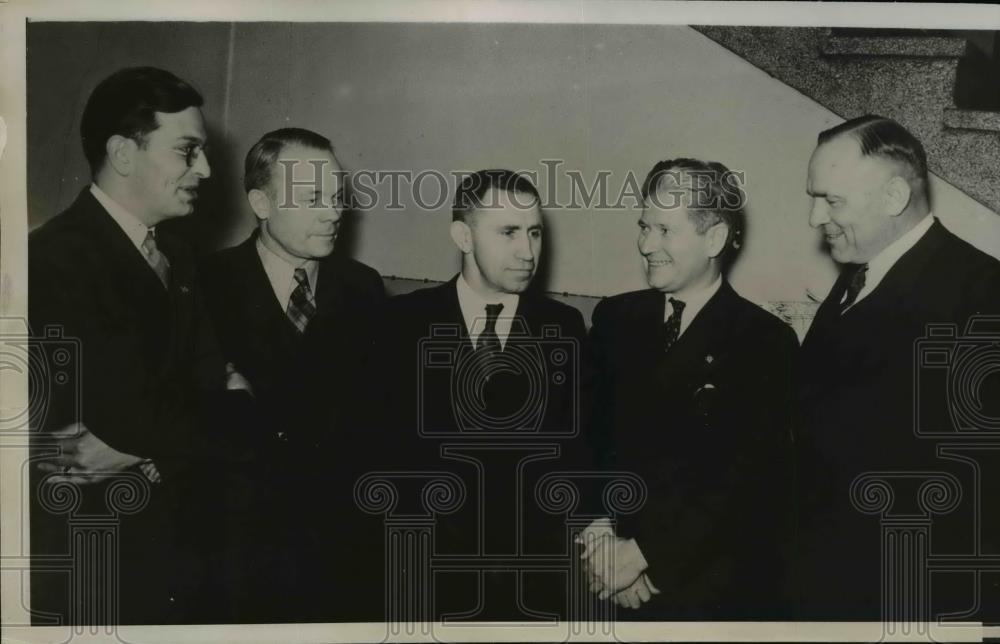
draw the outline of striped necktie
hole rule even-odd
[[[307,274],[304,268],[295,268],[294,275],[297,285],[290,296],[286,311],[286,315],[300,334],[305,332],[307,326],[316,313],[316,308],[314,304]]]
[[[149,229],[141,247],[144,258],[154,271],[165,288],[168,288],[169,282],[169,274],[170,264],[166,257],[158,249],[153,231]]]

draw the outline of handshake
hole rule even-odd
[[[575,542],[584,546],[582,557],[584,570],[588,575],[590,592],[599,593],[600,600],[610,598],[619,606],[636,609],[660,591],[654,586],[645,571],[649,565],[635,540],[621,538],[616,536],[608,518],[602,518],[594,521],[575,537]]]

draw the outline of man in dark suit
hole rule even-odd
[[[489,555],[516,560],[535,555],[569,563],[572,549],[561,517],[546,514],[535,498],[535,484],[546,472],[586,468],[590,465],[581,432],[580,399],[584,365],[586,333],[582,316],[577,310],[534,291],[530,286],[540,263],[543,243],[543,219],[538,192],[527,178],[507,170],[483,170],[465,177],[457,189],[450,233],[462,256],[461,273],[442,285],[391,298],[377,339],[379,364],[393,363],[395,368],[378,376],[389,396],[378,432],[373,432],[395,456],[389,461],[397,468],[452,471],[460,475],[466,490],[466,504],[437,523],[435,552],[482,559]],[[440,590],[434,597],[433,616],[462,613],[469,619],[537,619],[562,614],[568,578],[559,572],[476,572],[439,574]],[[454,452],[451,458],[441,458],[446,447]]]
[[[724,267],[742,243],[744,197],[736,176],[720,164],[677,158],[654,165],[642,187],[643,204],[638,241],[650,289],[621,294],[601,301],[594,310],[591,336],[597,373],[595,423],[607,434],[615,467],[640,474],[647,487],[647,501],[637,514],[624,516],[614,535],[607,523],[594,525],[582,534],[593,591],[638,611],[621,616],[646,620],[782,619],[790,615],[784,587],[791,543],[791,412],[792,368],[798,341],[790,327],[737,294],[724,277]]]
[[[969,553],[975,507],[968,467],[935,455],[937,443],[920,435],[930,428],[918,423],[913,410],[929,404],[947,419],[948,392],[945,387],[917,391],[914,386],[931,371],[916,372],[920,339],[928,336],[928,324],[954,324],[960,337],[971,315],[1000,312],[1000,263],[950,233],[930,211],[926,155],[920,141],[892,119],[867,115],[822,132],[809,164],[808,192],[812,199],[810,225],[819,229],[842,272],[819,309],[803,343],[798,393],[799,486],[801,511],[800,560],[802,619],[872,620],[894,617],[881,612],[881,576],[905,574],[882,559],[880,517],[864,513],[866,493],[851,487],[870,471],[924,473],[951,472],[967,491],[958,507],[945,517],[936,516],[930,550],[940,553]],[[943,610],[964,611],[975,604],[970,576],[935,574],[929,602],[906,618],[927,621]],[[916,517],[928,510],[917,506],[917,491],[899,487],[889,512]],[[988,540],[996,538],[995,512],[983,504],[981,539],[986,553]],[[975,392],[986,406],[998,397],[995,389]],[[984,481],[982,503],[995,503],[996,495]],[[949,421],[945,434],[956,430]]]
[[[209,606],[196,587],[205,580],[203,550],[181,530],[205,517],[189,502],[197,496],[215,499],[210,488],[190,494],[204,479],[206,460],[222,463],[242,450],[227,443],[223,429],[247,408],[246,392],[226,392],[226,388],[240,388],[238,373],[228,373],[205,312],[191,250],[157,224],[192,213],[200,182],[211,174],[204,152],[206,137],[198,91],[168,72],[151,67],[119,70],[96,87],[85,108],[81,128],[84,149],[94,180],[68,209],[32,233],[29,240],[30,324],[39,340],[32,348],[46,356],[46,329],[58,329],[63,337],[79,340],[80,382],[64,385],[53,370],[30,393],[46,412],[35,419],[37,456],[53,455],[38,466],[51,475],[32,486],[34,502],[57,495],[58,484],[72,485],[81,500],[72,515],[117,513],[118,565],[100,573],[119,572],[117,595],[67,594],[67,578],[34,570],[32,606],[77,623],[110,620],[126,623],[154,623],[212,617],[199,610]],[[32,550],[40,557],[67,552],[69,525],[64,514],[52,514],[52,501],[32,506]],[[81,567],[94,554],[76,553]],[[76,589],[92,582],[78,579]]]
[[[327,138],[306,129],[286,128],[265,134],[246,155],[244,182],[248,200],[258,220],[258,229],[245,242],[209,257],[203,269],[210,310],[225,354],[248,379],[260,408],[259,427],[266,442],[255,473],[260,519],[246,553],[256,564],[247,567],[254,577],[244,587],[247,591],[240,620],[289,621],[363,617],[353,610],[357,584],[345,574],[344,538],[352,532],[340,523],[352,505],[352,463],[364,455],[354,452],[352,422],[366,410],[356,406],[362,382],[356,371],[367,360],[376,313],[385,298],[381,278],[375,270],[357,261],[333,252],[343,213],[345,176]]]

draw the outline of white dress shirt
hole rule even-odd
[[[846,310],[857,304],[875,289],[895,263],[919,241],[926,233],[934,222],[934,217],[932,213],[928,213],[919,223],[884,249],[874,258],[868,262],[868,269],[865,276],[865,283],[854,302]],[[847,297],[846,291],[841,302]]]
[[[497,320],[495,330],[501,344],[501,348],[504,348],[512,325],[512,321],[517,309],[519,298],[518,294],[505,294],[492,300],[486,300],[476,293],[460,273],[456,283],[457,294],[462,314],[472,342],[475,347],[479,336],[484,330],[487,319],[486,304],[503,304],[503,308]]]
[[[146,254],[142,247],[148,233],[155,230],[146,226],[135,216],[115,201],[95,184],[91,184],[90,189],[92,194],[123,231],[136,248],[145,258]]]
[[[686,294],[684,298],[675,297],[673,293],[666,293],[664,313],[664,323],[673,313],[673,307],[669,300],[673,297],[684,302],[685,306],[681,315],[681,318],[678,337],[689,327],[691,322],[700,311],[715,294],[721,286],[722,280],[721,274],[712,284],[705,288],[690,294]]]
[[[298,281],[294,278],[294,270],[299,267],[292,265],[265,246],[258,235],[256,242],[257,251],[274,293],[283,311],[287,310],[288,304],[292,293],[298,285]],[[319,263],[314,260],[306,260],[301,266],[306,272],[310,288],[310,299],[315,305],[315,295],[317,286]]]

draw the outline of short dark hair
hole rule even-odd
[[[282,151],[288,146],[297,145],[313,149],[327,151],[333,154],[333,145],[329,139],[315,132],[302,128],[282,128],[264,134],[250,149],[245,159],[243,180],[245,191],[249,193],[253,189],[269,190],[273,169]]]
[[[664,178],[669,175],[683,181],[685,174],[692,179],[701,179],[688,188],[690,198],[684,203],[698,233],[703,234],[712,226],[721,222],[727,226],[728,232],[727,242],[721,257],[727,260],[731,259],[741,247],[745,226],[745,214],[746,198],[741,186],[742,177],[718,162],[708,162],[690,158],[679,158],[657,162],[647,175],[641,187],[641,197],[647,204],[652,196],[661,188]]]
[[[905,169],[907,181],[912,189],[927,198],[929,185],[926,152],[919,140],[903,126],[894,120],[877,115],[870,114],[852,119],[820,133],[818,137],[818,146],[844,135],[849,135],[858,142],[862,156],[868,157],[875,156],[902,164]]]
[[[535,201],[540,203],[541,199],[537,190],[529,178],[522,174],[507,169],[489,169],[478,171],[468,175],[460,183],[457,188],[453,209],[453,221],[465,221],[468,216],[478,209],[484,208],[488,206],[483,200],[488,190],[492,188],[496,191],[526,194],[532,197]]]
[[[190,107],[201,107],[204,99],[193,87],[170,72],[152,67],[135,67],[120,70],[103,80],[92,92],[84,109],[80,129],[83,149],[92,173],[96,175],[106,159],[106,145],[109,138],[118,135],[133,139],[143,146],[147,143],[146,136],[160,126],[156,118],[156,113],[178,113]]]

